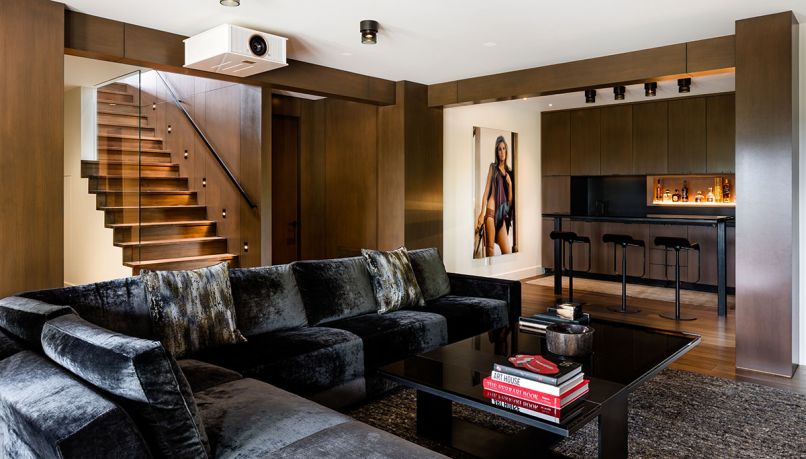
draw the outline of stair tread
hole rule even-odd
[[[121,210],[144,209],[169,209],[178,208],[182,209],[199,208],[205,208],[208,206],[204,205],[183,204],[181,205],[172,205],[150,206],[103,206],[98,208],[98,210]]]
[[[96,90],[98,91],[96,92],[102,93],[106,93],[122,95],[133,95],[126,91],[121,91],[110,89],[100,88]]]
[[[97,109],[97,113],[107,115],[121,116],[128,117],[133,117],[148,118],[147,115],[141,114],[123,113],[110,110],[100,107]]]
[[[226,240],[226,237],[216,236],[212,236],[208,237],[184,238],[167,239],[147,241],[131,242],[118,242],[114,243],[115,246],[120,247],[152,246],[180,244],[189,243],[215,241]]]
[[[139,261],[124,262],[124,265],[130,267],[137,267],[173,263],[178,263],[190,261],[213,260],[228,260],[235,259],[238,255],[227,253],[222,254],[207,255],[187,257]]]
[[[196,193],[196,191],[184,190],[140,190],[138,194],[159,195],[188,195]],[[90,190],[90,193],[97,194],[136,194],[137,192],[133,191],[113,190]]]
[[[163,138],[150,136],[143,136],[122,134],[99,133],[98,136],[100,138],[115,138],[137,140],[161,141],[165,140]]]
[[[149,166],[172,167],[179,167],[179,163],[144,162],[130,161],[108,160],[82,160],[82,163],[98,164],[119,165],[134,165]]]
[[[131,129],[133,128],[137,128],[137,126],[134,126],[123,124],[104,122],[99,122],[97,123],[98,127],[104,127],[123,128],[127,128]],[[143,129],[151,129],[151,130],[155,129],[155,127],[147,126],[141,126],[138,128]]]
[[[160,149],[148,149],[146,148],[137,150],[132,148],[120,148],[116,146],[99,146],[98,148],[99,152],[103,150],[106,153],[112,152],[116,153],[121,152],[131,152],[154,153],[170,153],[170,150]]]
[[[212,220],[188,220],[186,221],[164,222],[134,223],[127,223],[107,224],[106,227],[111,228],[144,227],[174,226],[188,226],[211,225],[218,223]]]
[[[112,104],[116,105],[131,106],[141,106],[137,103],[133,102],[129,102],[117,101],[105,99],[98,98],[97,103],[100,104],[110,105]]]
[[[119,179],[126,179],[133,180],[139,178],[132,176],[110,175],[91,175],[87,178],[96,178]],[[165,179],[174,180],[188,180],[188,177],[159,177],[143,176],[138,177],[143,180],[167,180]]]

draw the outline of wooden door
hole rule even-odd
[[[668,101],[668,174],[706,174],[706,100],[702,97]]]
[[[570,175],[570,125],[569,112],[564,111],[560,112],[543,112],[541,115],[541,151],[542,175]]]
[[[592,109],[574,110],[570,112],[570,128],[571,136],[570,145],[571,175],[582,176],[596,176],[601,174],[600,159],[600,145],[601,141],[600,134],[601,109]]]
[[[299,259],[299,126],[299,117],[274,115],[272,119],[272,264],[285,264]]]
[[[735,98],[733,94],[726,94],[707,98],[707,173],[734,173],[735,169]]]
[[[667,174],[668,140],[668,102],[662,102],[642,103],[633,105],[632,127],[633,145],[633,170],[635,174],[644,175]]]
[[[633,173],[633,150],[632,137],[633,109],[632,105],[617,105],[601,109],[601,175],[628,175]]]

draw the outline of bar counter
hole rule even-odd
[[[570,221],[599,222],[609,222],[631,224],[641,224],[707,226],[714,227],[717,233],[717,294],[718,298],[717,311],[719,316],[727,316],[727,243],[726,226],[735,226],[735,218],[730,216],[682,215],[658,214],[648,214],[642,217],[596,216],[575,215],[564,213],[544,213],[543,218],[552,218],[554,222],[554,231],[562,231],[562,223],[563,219]],[[561,241],[557,240],[554,243],[554,267],[562,266],[563,257],[562,252],[563,248]],[[554,284],[555,294],[562,294],[562,269],[554,268]]]

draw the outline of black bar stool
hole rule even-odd
[[[643,278],[646,273],[646,246],[644,241],[634,239],[632,236],[620,234],[604,234],[601,240],[605,243],[613,243],[613,254],[614,272],[617,272],[616,261],[616,248],[620,245],[622,249],[622,261],[621,265],[622,275],[622,295],[620,308],[608,307],[608,310],[621,313],[639,313],[640,309],[629,308],[627,305],[627,248],[631,246],[643,248],[643,269],[640,277]]]
[[[568,297],[567,303],[574,303],[573,300],[573,245],[576,243],[580,243],[587,244],[588,248],[588,257],[587,270],[584,272],[589,272],[591,269],[591,246],[589,237],[580,236],[573,232],[552,231],[549,237],[553,240],[558,240],[569,245],[568,252],[568,274],[569,278]],[[560,269],[563,270],[565,266],[561,266]]]
[[[673,249],[675,252],[675,307],[674,314],[662,313],[661,317],[677,321],[684,320],[696,320],[695,316],[681,314],[680,297],[680,250],[696,251],[698,255],[698,275],[695,283],[699,281],[700,275],[700,247],[698,243],[691,243],[687,238],[669,237],[656,237],[654,242],[656,246],[663,246],[666,252]]]

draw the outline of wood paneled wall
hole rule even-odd
[[[0,182],[3,186],[0,209],[0,298],[24,290],[60,287],[63,283],[63,247],[64,243],[63,220],[64,199],[63,172],[64,151],[63,92],[63,22],[64,8],[62,4],[44,0],[3,0],[0,4],[0,62],[4,63],[0,76]]]
[[[207,206],[208,219],[217,221],[217,235],[228,238],[228,251],[238,255],[240,266],[261,266],[261,220],[259,208],[251,208],[228,177],[185,116],[176,106],[165,85],[153,71],[142,75],[142,110],[155,112],[157,135],[165,139],[167,147],[172,152],[172,161],[180,165],[180,174],[189,178],[190,189],[197,192],[199,204]],[[163,72],[162,74],[182,101],[184,106],[201,128],[250,197],[258,206],[261,201],[261,88],[242,84]],[[248,243],[248,252],[243,246]],[[222,216],[226,209],[226,219]]]
[[[741,204],[736,211],[736,367],[788,376],[792,376],[798,348],[798,128],[798,44],[797,21],[791,12],[736,21],[736,181],[740,190],[750,190],[741,195]]]

